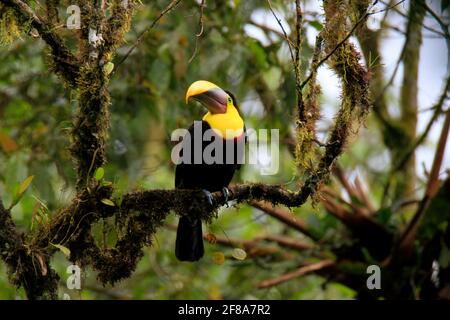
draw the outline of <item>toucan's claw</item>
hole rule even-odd
[[[202,189],[202,191],[205,195],[209,204],[212,206],[213,206],[213,197],[212,193],[205,189]]]
[[[228,202],[229,196],[231,195],[230,191],[227,187],[223,187],[222,190],[222,191],[224,198],[225,203],[227,207],[229,207]]]

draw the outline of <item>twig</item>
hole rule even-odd
[[[164,10],[158,15],[156,19],[154,19],[150,26],[140,33],[137,39],[133,45],[126,53],[124,57],[117,63],[112,75],[115,74],[118,68],[129,56],[134,50],[141,42],[144,36],[153,28],[154,28],[161,18],[168,13],[179,4],[182,0],[172,0]]]
[[[316,248],[315,245],[285,236],[277,235],[266,235],[257,237],[252,240],[244,240],[232,238],[224,237],[216,237],[215,243],[232,248],[235,248],[241,246],[245,249],[250,256],[258,256],[272,254],[281,252],[277,248],[269,246],[262,246],[258,243],[265,241],[274,242],[281,247],[287,248],[303,252],[306,250],[311,250]],[[205,240],[209,240],[205,234],[203,237]],[[318,257],[322,257],[319,253]]]
[[[195,40],[195,44],[194,51],[192,55],[188,61],[188,65],[189,64],[192,62],[196,55],[198,48],[198,46],[199,40],[202,35],[204,30],[203,19],[204,8],[205,6],[206,0],[202,0],[201,4],[200,5],[200,9],[199,26],[200,30],[196,35]]]
[[[317,63],[316,67],[317,69],[333,55],[340,47],[342,45],[347,41],[356,29],[365,19],[368,15],[367,14],[363,16],[362,16],[347,35],[322,59]],[[300,88],[303,89],[304,87],[309,81],[312,77],[313,76],[313,72],[311,71],[305,80],[301,83]]]
[[[296,61],[292,47],[292,42],[288,36],[281,22],[281,19],[279,19],[274,10],[272,6],[271,0],[267,0],[269,7],[270,10],[272,14],[276,20],[282,31],[287,42],[289,50],[291,57],[292,62],[294,65],[295,68],[295,61]]]
[[[388,17],[389,13],[389,10],[386,10],[380,22],[380,29],[381,31],[386,24],[386,21]],[[388,4],[386,5],[389,7],[393,5],[394,1],[395,0],[390,0]]]
[[[257,285],[257,288],[266,288],[278,285],[293,279],[304,275],[331,267],[335,265],[335,262],[332,260],[324,260],[319,262],[300,267],[300,268],[294,271],[275,278],[263,281]]]
[[[433,17],[438,23],[442,30],[444,34],[444,38],[446,39],[447,50],[450,50],[450,37],[449,24],[444,23],[444,21],[425,3],[427,2],[424,2],[425,10],[433,16]],[[450,61],[447,61],[447,67],[448,69],[450,65]]]
[[[308,250],[316,248],[315,245],[307,242],[298,240],[290,237],[278,235],[270,234],[269,235],[259,236],[251,240],[244,240],[235,238],[216,236],[212,243],[212,244],[216,243],[225,246],[233,248],[240,246],[244,247],[245,250],[250,250],[254,248],[258,245],[258,242],[265,241],[269,241],[274,242],[283,247],[284,247],[301,251]],[[172,231],[177,231],[177,226],[170,224],[166,224],[165,227]],[[205,233],[202,238],[206,241],[211,241],[210,237]],[[258,251],[260,248],[267,249],[267,247],[262,247],[258,247]]]
[[[304,234],[310,238],[314,240],[319,240],[311,232],[307,226],[306,222],[287,211],[279,208],[276,208],[267,203],[258,201],[251,201],[250,204],[254,207],[262,211],[271,216],[284,223],[290,227]]]
[[[262,238],[263,240],[272,241],[276,242],[279,245],[284,247],[293,249],[301,251],[306,250],[314,249],[315,248],[314,244],[312,244],[285,236],[277,235],[267,235]]]
[[[302,42],[301,35],[301,29],[303,20],[301,8],[300,4],[300,0],[295,0],[296,13],[295,26],[296,35],[295,50],[295,60],[293,61],[295,70],[296,87],[297,95],[297,103],[299,107],[303,107],[303,100],[301,86],[301,79],[300,66],[301,40]]]
[[[423,28],[429,31],[437,34],[441,36],[441,37],[445,37],[446,35],[446,34],[427,25],[423,24]],[[405,18],[408,16],[403,12],[399,10],[395,6],[391,8],[400,15]],[[381,0],[380,2],[387,5],[388,3],[385,1]]]
[[[304,104],[303,102],[302,89],[300,85],[301,78],[300,69],[300,61],[301,39],[302,12],[300,5],[300,0],[295,0],[296,14],[295,24],[296,34],[296,42],[294,46],[295,55],[292,48],[292,43],[289,38],[281,22],[281,19],[278,18],[273,8],[270,0],[267,0],[270,10],[280,27],[282,31],[287,42],[294,70],[295,79],[296,85],[296,89],[297,107],[299,110],[299,115]]]
[[[446,24],[424,1],[425,10],[432,15],[435,20],[437,21],[442,30],[444,34],[444,37],[448,40],[446,41],[450,40],[450,37],[449,24]]]
[[[381,99],[382,99],[387,90],[392,84],[398,71],[400,65],[405,53],[409,39],[408,32],[406,32],[405,35],[405,40],[398,58],[396,62],[396,65],[387,83],[386,83],[381,91],[375,99],[373,103],[375,106],[379,101]]]
[[[259,23],[254,21],[250,21],[249,24],[254,25],[254,26],[259,28],[266,32],[270,32],[274,33],[278,36],[284,39],[289,42],[291,46],[295,46],[294,45],[290,39],[285,37],[285,34],[282,32],[274,29],[269,26],[262,24]]]
[[[354,190],[350,184],[343,171],[339,165],[335,165],[332,171],[334,175],[338,180],[347,192],[348,193],[350,197],[354,197],[358,198]]]
[[[298,69],[300,65],[300,59],[301,39],[301,31],[302,17],[302,13],[300,5],[300,0],[295,0],[296,10],[296,20],[295,25],[296,33],[295,54],[295,64],[297,68]],[[299,74],[299,70],[297,70],[296,73]]]
[[[316,68],[318,68],[332,56],[339,48],[341,46],[352,36],[353,32],[357,29],[360,24],[366,20],[366,18],[372,15],[391,9],[400,4],[404,2],[406,0],[402,0],[387,8],[373,12],[369,12],[369,10],[363,15],[360,17],[358,21],[354,24],[352,28],[344,38],[318,63]],[[311,71],[308,76],[302,83],[300,86],[301,89],[303,89],[305,85],[306,85],[313,75],[313,71]]]
[[[335,165],[332,171],[346,191],[350,197],[350,198],[354,197],[360,202],[364,204],[369,212],[375,212],[375,209],[363,188],[360,180],[356,177],[354,182],[355,184],[354,188],[350,183],[339,165]],[[352,205],[354,204],[349,204]]]

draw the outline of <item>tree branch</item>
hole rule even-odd
[[[306,222],[287,211],[280,208],[276,208],[268,203],[259,201],[251,201],[250,205],[262,211],[280,221],[292,228],[302,233],[315,241],[319,240],[311,231],[307,226]]]
[[[439,186],[439,174],[442,164],[450,128],[450,110],[447,110],[445,120],[442,129],[435,155],[425,194],[417,210],[401,237],[399,242],[400,244],[400,248],[405,254],[410,254],[416,235],[420,221],[430,201],[437,193]]]
[[[407,31],[407,38],[403,53],[403,64],[404,70],[402,84],[400,91],[400,107],[401,113],[400,118],[400,122],[402,130],[405,134],[407,145],[414,141],[416,133],[418,104],[418,76],[419,68],[420,50],[422,43],[422,26],[425,15],[425,9],[423,6],[424,0],[420,0],[411,2],[408,16]],[[415,188],[415,158],[413,153],[405,164],[404,169],[397,179],[396,192],[396,198],[402,198],[409,194],[413,193]],[[402,149],[398,148],[393,156],[396,157],[404,152]]]
[[[27,21],[31,21],[31,26],[37,30],[42,38],[51,49],[54,62],[53,68],[55,73],[62,78],[64,82],[68,84],[72,87],[75,87],[79,72],[79,64],[77,59],[64,44],[63,40],[53,30],[51,26],[42,21],[32,9],[25,3],[19,0],[2,0],[3,4],[12,8],[21,19]]]

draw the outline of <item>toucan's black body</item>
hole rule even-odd
[[[191,159],[190,163],[181,163],[177,165],[175,173],[175,187],[179,189],[203,189],[211,192],[222,191],[223,188],[228,186],[236,170],[240,168],[238,158],[242,153],[242,149],[238,153],[238,149],[244,146],[245,133],[240,137],[228,141],[217,135],[212,139],[223,139],[224,162],[226,162],[226,156],[227,152],[230,148],[229,144],[233,144],[234,156],[232,163],[218,163],[209,164],[205,163],[203,157],[200,164],[194,164],[195,145],[200,143],[202,152],[211,142],[200,139],[205,131],[211,129],[210,125],[205,121],[192,124],[188,131],[191,138]],[[199,212],[188,212],[180,218],[177,231],[176,246],[175,253],[179,261],[197,261],[203,256],[204,252],[202,228],[201,222],[198,218]],[[195,140],[194,125],[198,126],[197,131],[201,126],[202,135],[198,135],[198,130]],[[186,143],[186,139],[184,139],[182,144]]]

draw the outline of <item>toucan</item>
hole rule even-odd
[[[231,93],[208,81],[200,80],[191,84],[186,92],[185,101],[187,105],[191,99],[200,102],[208,111],[203,117],[202,121],[195,121],[189,128],[181,144],[181,150],[179,156],[186,160],[176,165],[175,173],[175,189],[198,189],[203,191],[212,205],[212,192],[222,191],[226,200],[230,192],[227,188],[236,170],[240,168],[242,161],[243,149],[245,142],[245,125],[238,109],[236,99]],[[202,223],[199,217],[198,209],[190,209],[190,212],[186,212],[180,217],[177,230],[175,254],[179,261],[198,261],[204,254]],[[203,153],[209,147],[213,156],[219,155],[213,161],[206,159]],[[220,142],[216,149],[210,147],[212,142]],[[190,150],[190,156],[183,158],[183,153]],[[202,156],[198,157],[201,150]]]

